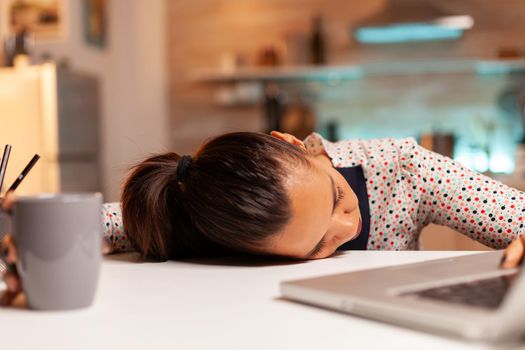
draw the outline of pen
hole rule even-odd
[[[1,192],[6,170],[11,150],[12,146],[8,144],[6,144],[0,165],[0,194]]]
[[[33,157],[13,183],[7,191],[8,192],[5,193],[14,191],[20,184],[39,159],[41,157],[37,154],[36,153]]]

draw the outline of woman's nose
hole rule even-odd
[[[345,214],[341,214],[336,217],[333,226],[333,240],[336,244],[345,242],[349,236],[354,233],[357,228],[358,223],[358,219],[354,218],[354,215]]]
[[[345,203],[345,204],[342,211],[346,215],[350,214],[355,211],[358,210],[358,200],[356,199],[357,200],[348,201],[348,203]]]

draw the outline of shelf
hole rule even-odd
[[[252,67],[248,68],[241,68],[231,71],[223,71],[219,69],[201,69],[193,71],[189,77],[191,81],[205,83],[245,82],[286,81],[349,81],[361,79],[366,77],[430,74],[466,73],[481,75],[505,74],[525,71],[525,59],[518,60],[452,60],[430,61],[412,61],[388,63],[370,63],[351,65],[315,66]]]

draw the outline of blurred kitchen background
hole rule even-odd
[[[221,0],[0,0],[0,63],[0,145],[13,144],[12,163],[6,181],[10,182],[35,151],[43,154],[42,161],[20,189],[20,194],[44,191],[102,191],[107,201],[118,201],[121,182],[130,166],[150,153],[171,150],[190,154],[208,137],[231,131],[266,131],[277,129],[304,137],[314,130],[331,139],[415,136],[423,146],[449,156],[471,168],[525,190],[525,0]],[[483,249],[475,243],[449,230],[433,226],[424,232],[424,247],[434,249]]]

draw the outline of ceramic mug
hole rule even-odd
[[[63,310],[83,308],[91,305],[95,295],[102,258],[101,246],[102,232],[101,217],[102,195],[98,193],[66,193],[62,194],[48,194],[26,197],[18,197],[14,203],[11,218],[12,235],[17,247],[18,258],[16,266],[21,279],[29,308],[43,310]]]

